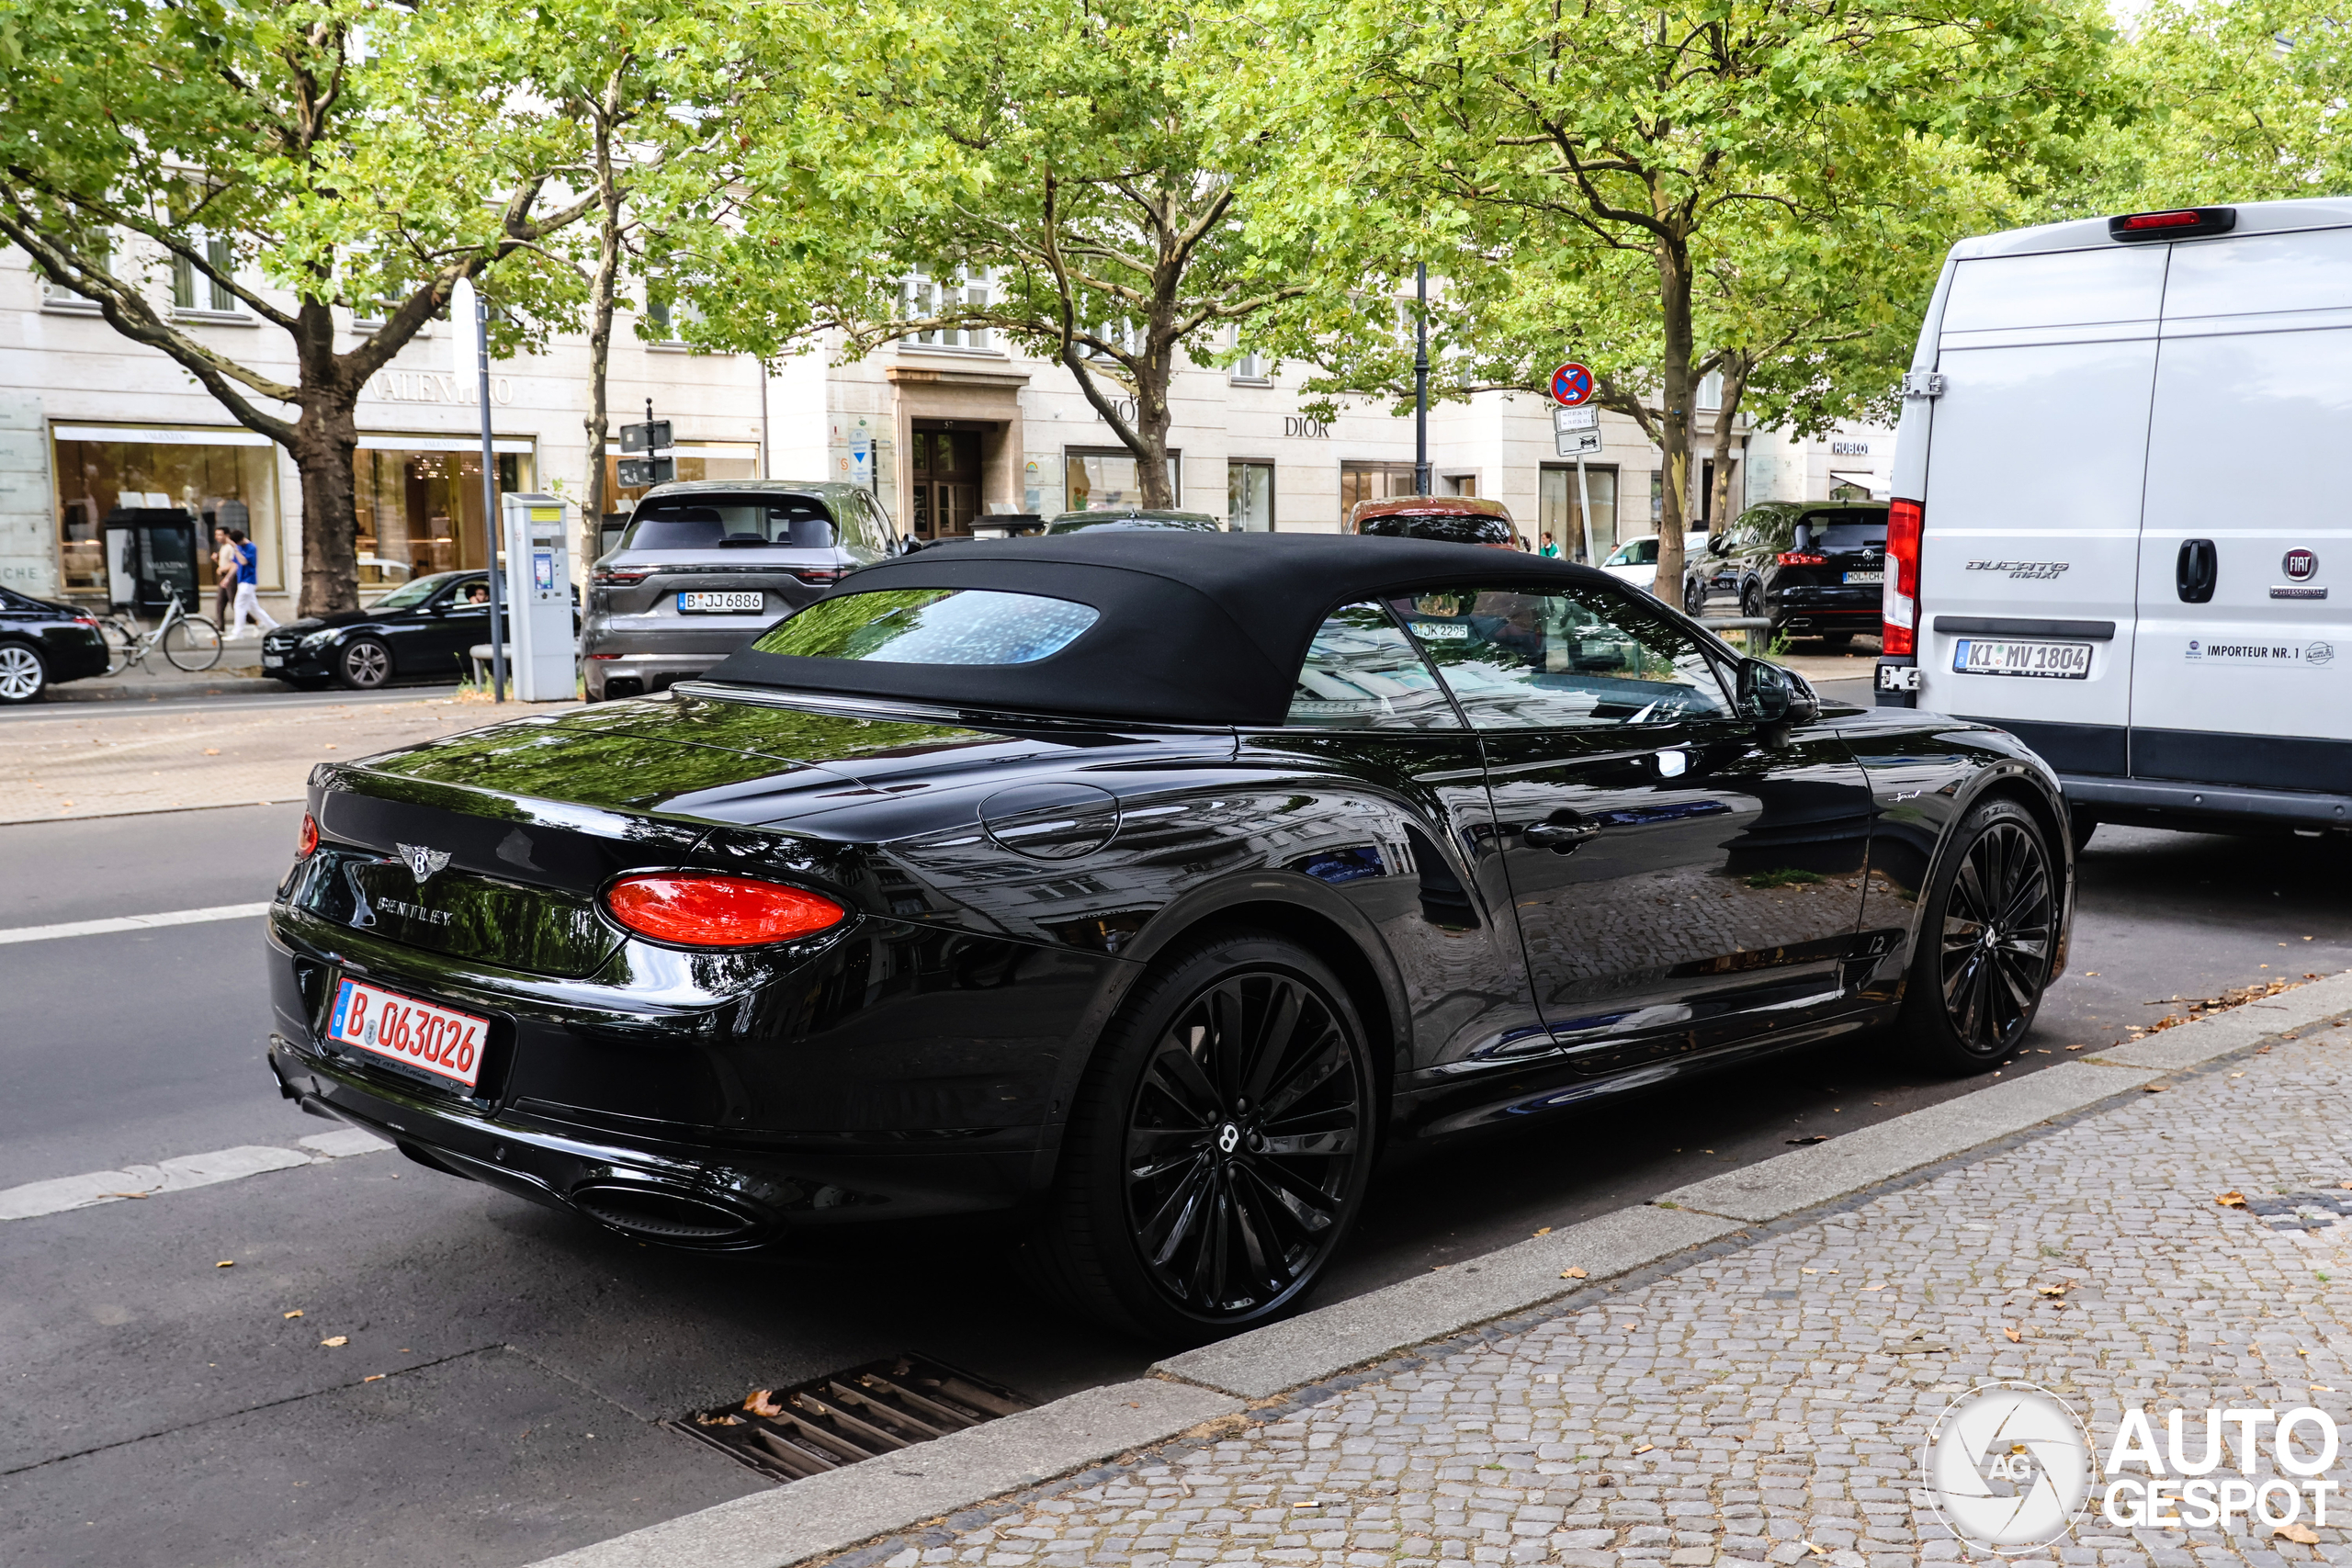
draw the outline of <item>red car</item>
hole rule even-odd
[[[1360,502],[1349,511],[1347,532],[1391,537],[1408,537],[1517,550],[1516,526],[1507,508],[1498,500],[1468,496],[1402,496]]]

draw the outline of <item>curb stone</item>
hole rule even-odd
[[[1325,1398],[1341,1387],[1386,1371],[1343,1375],[1414,1346],[1448,1338],[1639,1275],[1670,1274],[1689,1259],[1740,1246],[1760,1225],[1776,1232],[1803,1216],[1996,1143],[2012,1144],[2060,1120],[2072,1121],[2166,1077],[2352,1014],[2352,970],[2265,999],[2278,1018],[2246,1018],[2252,1004],[1874,1125],[1549,1235],[1159,1362],[1151,1378],[1091,1390],[899,1454],[736,1500],[542,1561],[532,1568],[794,1568],[1100,1465],[1126,1452],[1166,1446],[1207,1422]],[[1589,1276],[1561,1290],[1560,1271],[1573,1265]]]

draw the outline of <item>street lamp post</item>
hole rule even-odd
[[[1415,326],[1416,430],[1415,494],[1424,497],[1432,494],[1431,471],[1429,457],[1427,425],[1429,366],[1426,339],[1427,277],[1425,262],[1417,264],[1417,310]]]
[[[493,703],[503,703],[506,682],[503,616],[503,585],[498,561],[502,531],[493,447],[487,301],[477,294],[474,310],[478,333],[478,368],[483,508],[489,548],[489,629],[492,660]]]

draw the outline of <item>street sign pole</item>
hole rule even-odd
[[[1576,459],[1577,467],[1579,509],[1582,519],[1585,543],[1585,564],[1599,565],[1588,484],[1586,457],[1580,448]]]
[[[1417,265],[1417,304],[1415,351],[1416,396],[1416,433],[1415,494],[1427,497],[1432,492],[1431,471],[1428,450],[1427,403],[1429,367],[1426,345],[1426,263]]]

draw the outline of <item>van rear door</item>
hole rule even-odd
[[[1935,406],[1925,491],[1917,642],[1921,707],[1991,720],[2018,734],[2062,772],[2121,775],[2126,770],[2142,490],[2165,262],[2163,246],[2110,248],[1957,260],[1943,312],[1937,361],[1945,387]]]
[[[2184,241],[2172,246],[2151,428],[2138,588],[2139,630],[2132,686],[2131,765],[2136,778],[2342,793],[2352,777],[2352,524],[2346,520],[2344,469],[2352,433],[2352,229]]]

